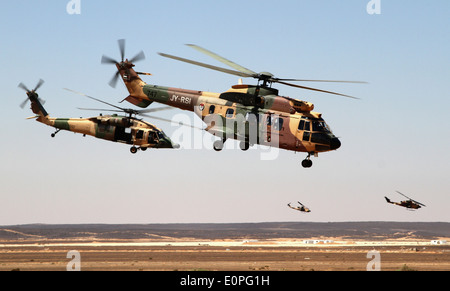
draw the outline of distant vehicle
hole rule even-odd
[[[391,204],[397,205],[409,209],[413,210],[421,208],[423,206],[425,207],[426,205],[412,199],[398,191],[395,191],[399,194],[407,198],[408,200],[403,201],[399,202],[393,202],[388,198],[385,196],[386,201]]]
[[[290,207],[292,209],[297,210],[303,212],[311,212],[311,210],[303,205],[303,204],[299,202],[297,202],[301,205],[297,207],[291,206],[291,203],[286,204],[289,206],[287,207]]]

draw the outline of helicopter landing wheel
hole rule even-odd
[[[56,135],[61,129],[57,129],[54,133],[51,134],[51,136],[53,139]]]
[[[134,146],[130,148],[130,152],[133,154],[135,154],[137,152],[137,148]]]
[[[213,144],[213,147],[215,151],[220,151],[222,150],[224,145],[224,141],[220,140],[216,140]]]
[[[147,147],[140,147],[140,150],[145,151],[147,150]]]
[[[305,160],[302,161],[302,165],[304,168],[308,168],[312,167],[313,163],[310,159],[311,153],[309,153]]]
[[[306,159],[302,161],[302,165],[304,168],[308,168],[312,167],[313,162],[309,159]]]

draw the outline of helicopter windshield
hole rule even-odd
[[[330,132],[331,134],[331,129],[329,127],[323,119],[317,119],[312,121],[312,129],[313,131],[324,132]]]

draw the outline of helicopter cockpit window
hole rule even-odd
[[[153,144],[156,143],[156,133],[154,132],[149,132],[148,138],[148,142],[149,144]]]
[[[326,132],[330,132],[330,130],[328,126],[325,122],[326,121],[320,120],[314,120],[312,123],[312,125],[313,131]]]
[[[233,118],[234,113],[234,109],[230,108],[228,108],[226,112],[226,118]]]
[[[158,131],[157,134],[159,138],[159,139],[163,139],[164,138],[164,134],[162,132]]]

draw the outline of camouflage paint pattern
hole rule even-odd
[[[207,131],[214,135],[237,139],[240,135],[248,143],[248,134],[243,137],[236,129],[236,125],[226,121],[230,119],[234,121],[239,120],[246,121],[247,115],[251,113],[258,117],[257,127],[258,131],[256,144],[267,144],[274,139],[278,141],[277,146],[283,149],[314,154],[338,149],[342,143],[335,137],[322,118],[320,113],[313,112],[314,105],[308,102],[278,95],[278,90],[270,88],[247,85],[236,85],[223,93],[218,93],[181,89],[147,84],[141,80],[131,67],[135,66],[125,61],[125,68],[117,66],[120,74],[130,94],[125,100],[137,106],[144,108],[153,102],[157,102],[185,110],[192,111],[207,124]],[[212,116],[219,116],[222,120],[222,130],[207,122],[213,119]],[[283,125],[275,130],[271,124],[274,119]]]
[[[115,115],[110,115],[87,118],[58,118],[50,117],[43,107],[36,93],[32,93],[27,95],[31,102],[31,109],[36,115],[37,121],[57,129],[57,131],[64,130],[91,136],[105,140],[129,144],[134,146],[138,146],[142,149],[151,148],[177,148],[180,146],[175,144],[165,135],[163,131],[152,124],[131,117]]]

